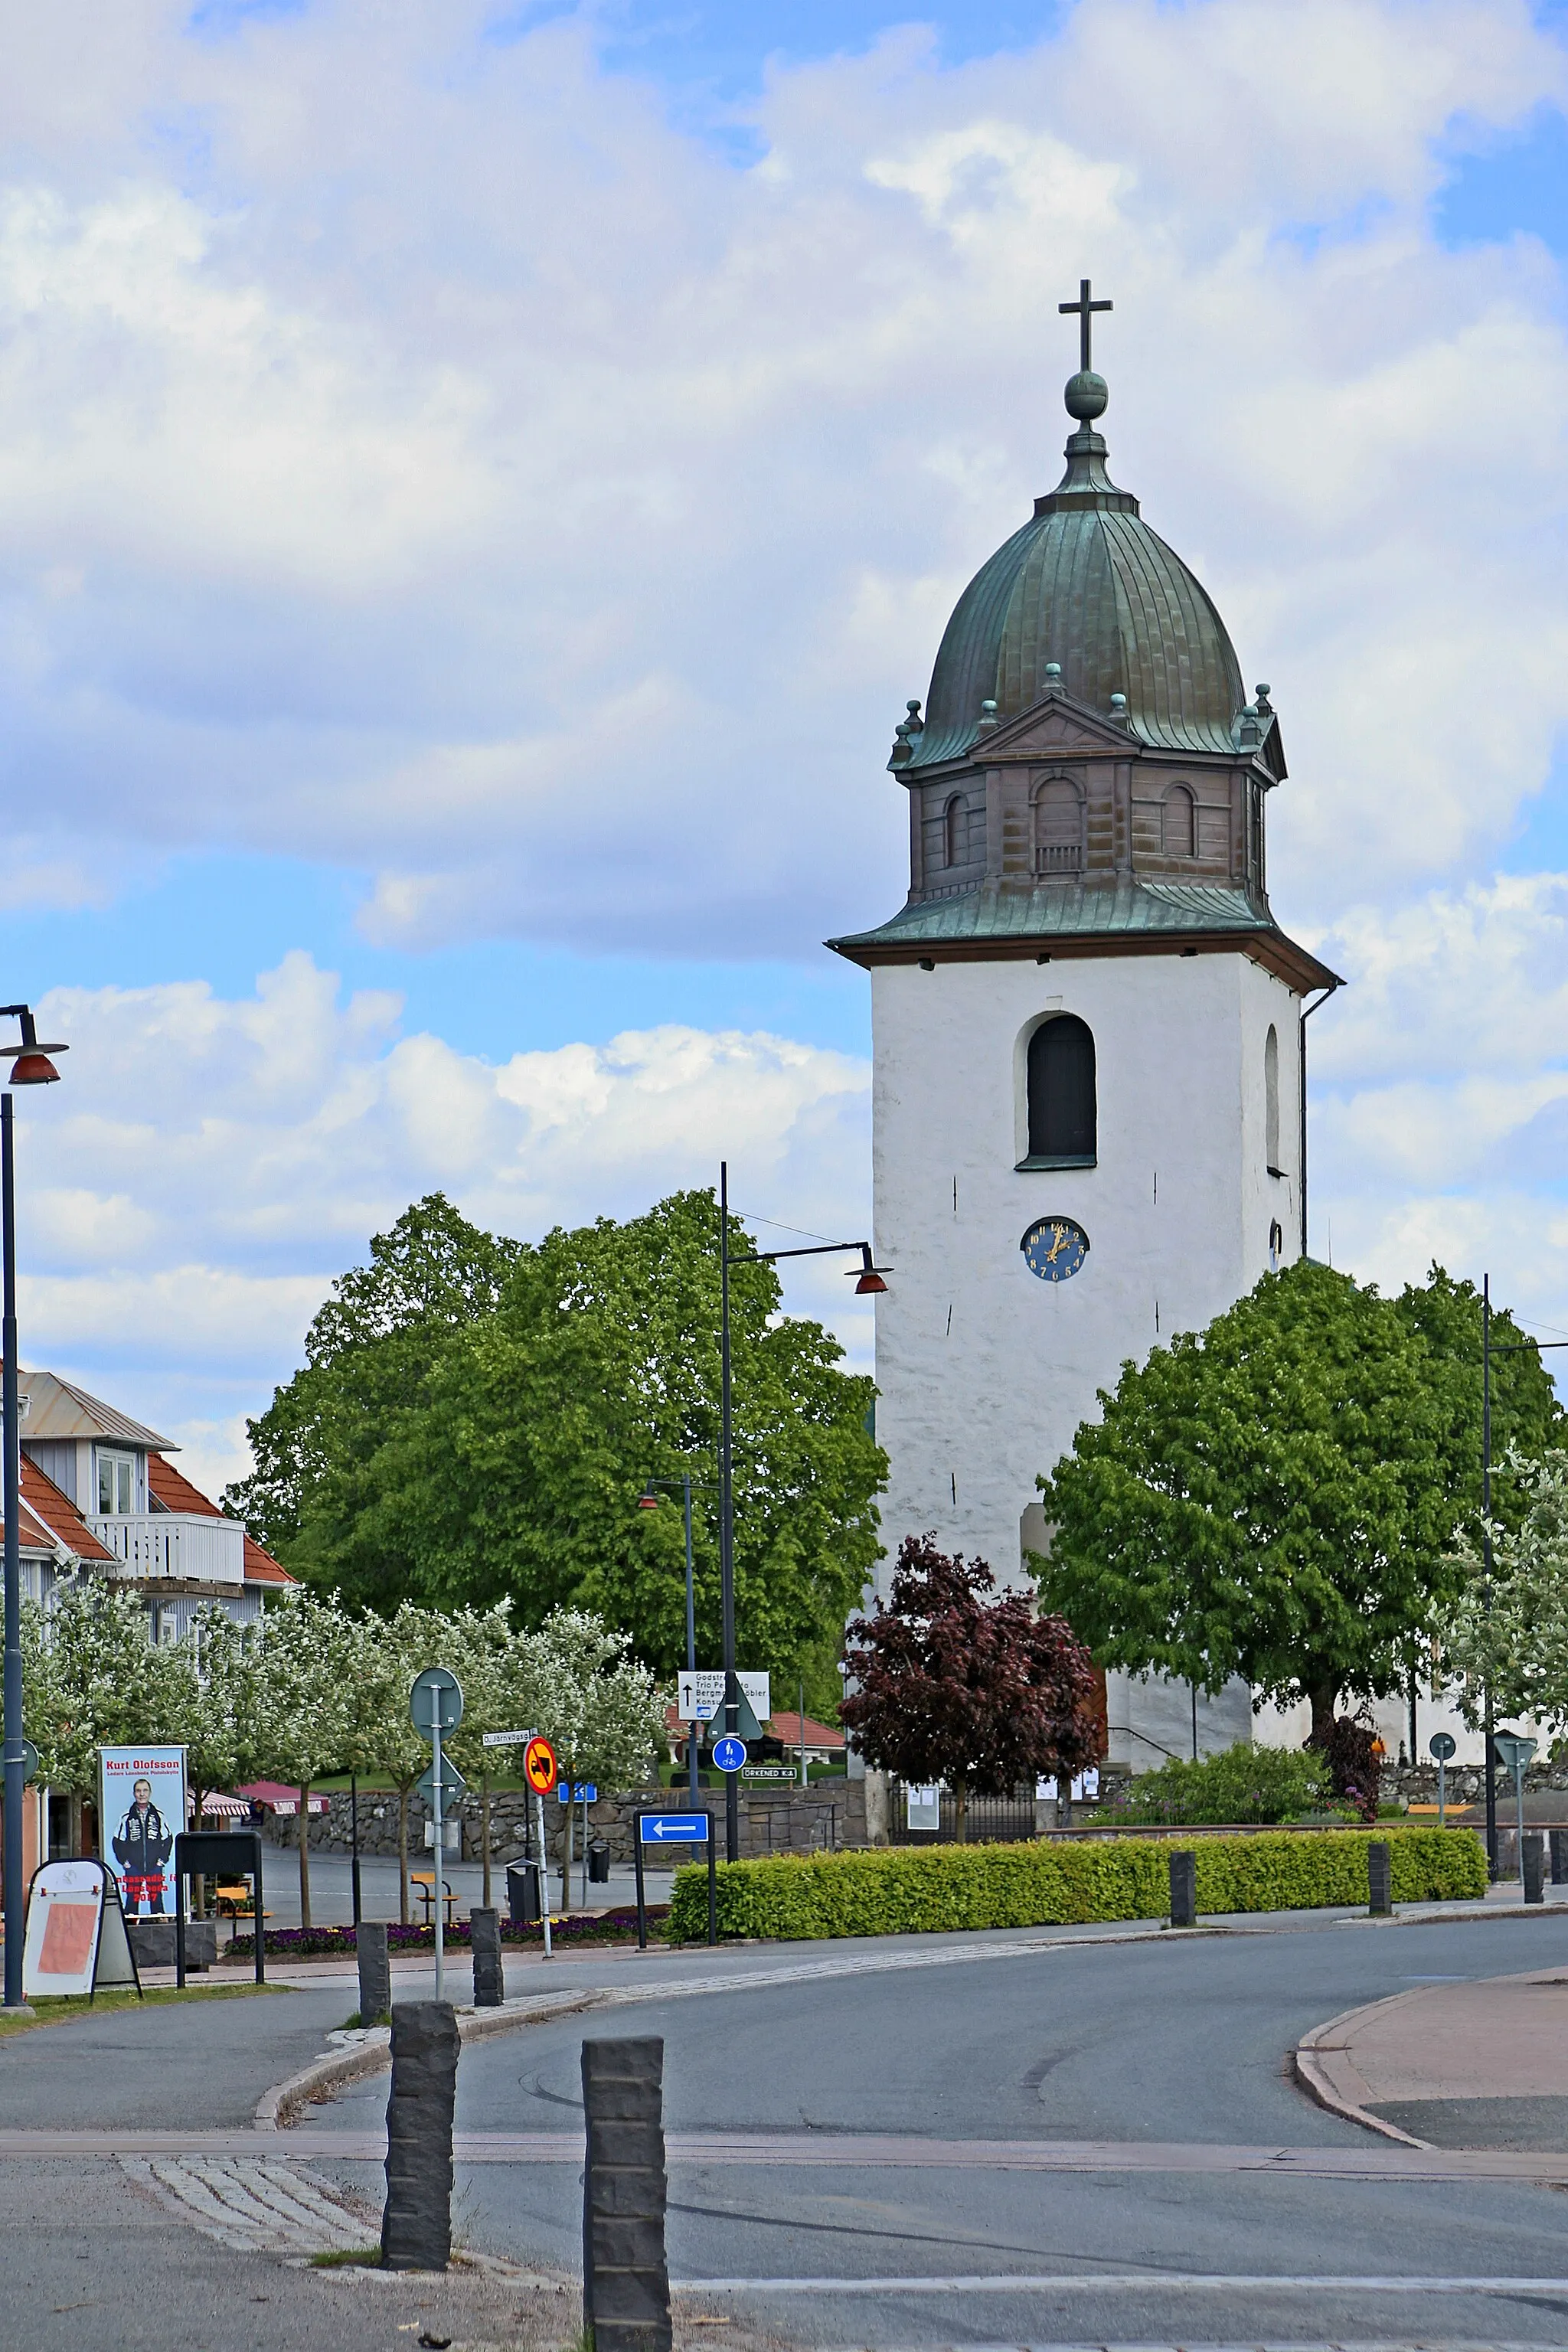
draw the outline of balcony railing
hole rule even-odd
[[[115,1554],[121,1564],[117,1573],[130,1579],[165,1579],[239,1588],[243,1583],[244,1530],[238,1522],[183,1512],[89,1516],[86,1522],[99,1540]]]

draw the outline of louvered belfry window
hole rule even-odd
[[[1062,1164],[1093,1164],[1097,1150],[1097,1110],[1095,1048],[1091,1031],[1079,1017],[1065,1013],[1047,1020],[1030,1037],[1027,1057],[1028,1144],[1030,1160]]]
[[[1063,875],[1078,877],[1083,867],[1083,803],[1077,786],[1068,779],[1048,780],[1039,789],[1035,804],[1036,872],[1040,876]]]

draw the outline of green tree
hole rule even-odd
[[[1171,1674],[1215,1694],[1235,1674],[1279,1704],[1310,1701],[1314,1743],[1327,1738],[1340,1692],[1383,1695],[1406,1686],[1415,1643],[1428,1634],[1462,1580],[1453,1542],[1479,1486],[1479,1322],[1474,1365],[1468,1358],[1472,1296],[1436,1269],[1426,1289],[1391,1302],[1333,1270],[1306,1261],[1268,1277],[1199,1336],[1184,1335],[1124,1370],[1114,1394],[1101,1391],[1102,1420],[1079,1427],[1071,1451],[1040,1484],[1053,1534],[1049,1557],[1034,1561],[1045,1605],[1061,1610],[1105,1664]],[[1556,1411],[1549,1394],[1515,1375],[1520,1418]]]
[[[421,1412],[430,1375],[458,1331],[492,1311],[522,1247],[474,1227],[437,1192],[409,1207],[388,1233],[372,1240],[369,1265],[340,1276],[307,1333],[305,1363],[247,1429],[255,1466],[249,1476],[226,1490],[225,1503],[274,1554],[322,1590],[341,1590],[349,1600],[389,1609],[418,1585],[418,1565],[397,1549],[401,1522],[387,1520],[378,1465],[384,1452]]]
[[[300,1573],[391,1612],[401,1599],[447,1609],[511,1601],[520,1625],[539,1627],[556,1606],[587,1610],[631,1631],[638,1656],[660,1675],[684,1663],[684,1590],[679,1507],[637,1509],[647,1476],[716,1477],[719,1415],[720,1222],[711,1192],[683,1192],[634,1220],[552,1232],[535,1248],[513,1249],[503,1268],[485,1258],[472,1227],[455,1236],[445,1203],[441,1227],[462,1274],[439,1292],[439,1310],[381,1328],[409,1294],[405,1284],[373,1316],[334,1317],[306,1367],[252,1430],[259,1469],[229,1496]],[[771,1668],[788,1683],[836,1635],[879,1553],[875,1499],[886,1462],[868,1430],[873,1384],[842,1370],[839,1345],[816,1323],[781,1316],[774,1269],[752,1264],[732,1270],[736,1602],[742,1664]],[[720,1637],[716,1511],[700,1492],[695,1527],[699,1623],[705,1657],[717,1657]],[[731,1226],[731,1253],[748,1245]]]

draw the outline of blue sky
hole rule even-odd
[[[309,1308],[377,1224],[433,1182],[511,1231],[633,1206],[731,1153],[751,1207],[820,1231],[866,1215],[868,989],[819,942],[892,911],[904,887],[904,803],[882,763],[962,584],[1056,476],[1072,339],[1055,305],[1087,270],[1118,304],[1096,348],[1111,384],[1111,467],[1217,597],[1247,675],[1272,678],[1293,766],[1270,818],[1275,907],[1354,982],[1314,1030],[1318,1194],[1341,1261],[1395,1281],[1440,1254],[1568,1321],[1568,1244],[1551,1143],[1565,1113],[1568,637],[1563,16],[1489,0],[1104,0],[902,13],[872,5],[485,7],[445,0],[389,24],[367,0],[149,9],[82,53],[87,0],[26,21],[0,120],[0,656],[14,985],[73,1024],[72,1088],[35,1116],[26,1315],[40,1350],[190,1432],[193,1458],[234,1467],[239,1420],[294,1360]],[[802,1293],[864,1351],[866,1331],[822,1283]]]

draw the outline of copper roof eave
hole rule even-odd
[[[1300,993],[1342,985],[1341,977],[1281,931],[1261,929],[1258,931],[1225,930],[1163,933],[1081,935],[1050,933],[999,939],[972,938],[955,940],[906,940],[879,943],[829,940],[824,944],[866,970],[887,965],[992,961],[1063,961],[1101,957],[1244,953]]]

